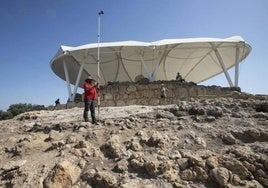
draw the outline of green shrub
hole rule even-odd
[[[33,111],[46,110],[46,109],[44,105],[35,105],[24,103],[25,104],[21,103],[16,104],[10,105],[9,109],[6,111],[9,112],[14,116],[15,116],[22,113],[30,111]]]
[[[16,104],[10,105],[7,111],[8,112],[9,112],[14,116],[15,116],[22,113],[26,112],[31,111],[32,107],[32,106],[33,105],[29,104],[24,103],[26,104],[18,103],[20,104]]]
[[[46,110],[47,108],[43,105],[35,105],[24,103],[17,103],[19,104],[14,104],[10,105],[6,112],[0,110],[0,120],[3,120],[10,119],[22,113],[32,111]]]
[[[13,118],[13,117],[12,113],[8,112],[7,112],[0,110],[0,120],[5,120]]]

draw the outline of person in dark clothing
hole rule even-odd
[[[176,80],[178,80],[180,82],[185,82],[185,81],[182,77],[178,71],[176,78]]]
[[[161,84],[161,89],[160,90],[161,96],[160,94],[161,98],[166,98],[167,96],[166,92],[167,90],[165,86],[163,85],[165,84]]]
[[[55,106],[59,105],[60,103],[60,99],[58,98],[55,102]]]
[[[83,84],[84,90],[84,110],[83,117],[85,121],[85,122],[89,122],[88,112],[90,109],[91,115],[91,119],[93,124],[98,124],[96,120],[95,113],[95,102],[97,98],[97,93],[96,88],[98,85],[98,83],[95,83],[95,82],[91,76],[89,76],[85,81],[84,86]]]
[[[53,109],[53,110],[57,109],[57,108],[60,104],[60,99],[59,98],[55,101],[55,105]]]

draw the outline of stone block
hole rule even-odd
[[[151,90],[159,90],[160,92],[161,85],[159,84],[152,84],[154,83],[150,84],[149,83],[148,88]]]
[[[137,85],[136,88],[137,91],[143,91],[148,89],[148,85]]]
[[[196,87],[191,87],[188,89],[189,95],[189,97],[194,97],[198,96],[197,90]]]
[[[202,95],[206,95],[206,89],[203,87],[197,87],[196,90],[197,88],[197,92],[198,96]]]
[[[159,100],[161,99],[156,98],[152,98],[150,99],[149,100],[149,105],[153,105],[154,106],[159,105]]]
[[[188,90],[185,88],[177,88],[174,94],[175,94],[175,97],[179,98],[183,98],[188,97]]]
[[[116,106],[125,106],[126,105],[125,101],[121,100],[117,100],[116,102]]]
[[[100,104],[103,106],[116,106],[116,104],[114,100],[107,100],[105,101],[104,101]]]
[[[129,95],[125,93],[126,94],[124,94],[119,98],[124,99],[129,99]]]
[[[137,104],[137,100],[135,99],[131,99],[126,101],[126,105],[136,105]]]
[[[129,86],[128,86],[126,90],[128,93],[135,92],[137,90],[135,85],[131,85]]]
[[[104,96],[104,100],[112,100],[113,99],[113,95],[110,93],[105,93]]]
[[[146,98],[150,98],[154,97],[154,91],[152,90],[144,90],[144,93],[143,91],[142,96]]]
[[[121,93],[125,93],[127,89],[129,86],[125,85],[121,85],[121,87],[119,87],[118,92]]]

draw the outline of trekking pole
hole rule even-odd
[[[100,67],[99,69],[100,63],[100,46],[99,48],[100,42],[100,27],[101,15],[105,14],[103,13],[105,12],[101,11],[98,14],[98,50],[97,65],[98,66],[97,69],[97,75],[98,91],[98,122],[100,119]]]

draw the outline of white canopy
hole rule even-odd
[[[85,78],[90,75],[97,80],[97,58],[98,44],[100,51],[100,83],[103,85],[109,82],[120,82],[129,81],[133,82],[138,75],[142,75],[151,81],[160,80],[175,80],[178,71],[186,81],[191,82],[199,83],[223,72],[224,72],[230,86],[238,86],[238,64],[245,59],[251,50],[250,45],[246,43],[242,37],[238,36],[234,36],[226,39],[212,38],[169,39],[152,42],[124,41],[122,42],[99,43],[88,44],[76,47],[61,46],[58,52],[52,60],[50,64],[53,72],[68,83],[75,85],[74,94],[78,86],[82,87]],[[235,85],[232,81],[227,70],[235,66],[236,67],[235,76]],[[69,87],[69,94],[70,92],[70,84]]]

